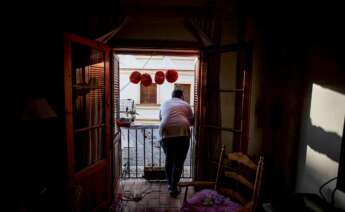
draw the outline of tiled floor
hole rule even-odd
[[[124,180],[121,182],[121,186],[123,193],[123,200],[121,205],[122,211],[127,212],[138,212],[136,211],[145,212],[168,212],[179,211],[180,207],[182,206],[184,194],[184,188],[181,192],[176,198],[171,197],[169,194],[166,182],[162,181],[149,182],[149,181],[141,179],[131,179],[129,180]],[[137,195],[141,195],[143,198],[136,201],[132,198]],[[193,193],[193,189],[189,189],[188,196]]]

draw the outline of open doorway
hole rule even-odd
[[[203,178],[208,177],[212,179],[213,161],[218,145],[224,143],[235,151],[247,151],[249,123],[251,65],[250,60],[250,46],[237,44],[215,47],[211,47],[201,50],[200,57],[198,51],[176,50],[172,51],[152,50],[112,50],[106,45],[76,35],[66,34],[64,41],[64,69],[66,137],[68,178],[71,189],[71,204],[83,206],[87,209],[93,208],[105,202],[109,202],[118,197],[121,176],[131,178],[133,172],[136,179],[145,175],[145,166],[151,175],[159,173],[160,169],[155,173],[155,160],[152,156],[162,154],[157,167],[163,167],[164,158],[162,152],[155,148],[155,135],[152,129],[140,129],[142,138],[149,143],[143,142],[143,155],[144,159],[138,159],[137,153],[131,152],[131,146],[137,145],[136,140],[130,143],[131,135],[130,125],[127,130],[127,165],[123,166],[125,159],[122,154],[122,147],[121,136],[126,134],[120,130],[116,122],[120,117],[120,90],[119,55],[138,55],[147,60],[154,55],[164,60],[165,56],[176,57],[194,57],[198,59],[194,64],[194,85],[189,88],[195,90],[189,94],[191,99],[194,95],[193,105],[196,116],[197,132],[193,131],[193,139],[191,151],[193,153],[194,143],[198,143],[196,154],[190,157],[195,157],[196,167],[193,160],[189,169],[190,177]],[[132,99],[132,110],[129,106],[124,115],[128,115],[133,111],[137,112],[137,106]],[[137,161],[143,163],[143,170],[142,174],[135,172],[139,169]],[[148,95],[143,103],[152,103],[155,99]],[[149,127],[155,124],[153,120],[142,127]],[[134,129],[134,137],[138,136],[138,129]],[[157,105],[157,87],[156,91],[156,102],[153,106]],[[194,141],[195,134],[197,134],[197,142]],[[186,83],[179,83],[185,88]],[[139,97],[138,106],[142,103]],[[196,174],[192,173],[197,166]],[[142,117],[142,121],[150,121]],[[131,155],[137,155],[131,160]],[[201,58],[199,70],[199,58]],[[135,165],[132,170],[131,164]]]
[[[144,195],[153,188],[166,183],[165,170],[165,155],[160,145],[159,125],[160,123],[159,116],[160,106],[167,100],[171,98],[172,90],[179,89],[184,92],[184,99],[191,107],[194,114],[196,109],[198,92],[197,80],[199,63],[198,52],[148,52],[133,52],[129,51],[118,53],[115,50],[119,65],[119,117],[125,126],[120,127],[121,137],[121,190],[127,198],[135,197],[134,193],[139,196]],[[194,151],[195,141],[194,130],[192,126],[191,133],[190,145],[184,165],[181,180],[192,180],[194,173]],[[177,80],[173,82],[168,82],[165,75],[163,82],[155,82],[155,74],[162,71],[166,76],[167,70],[173,70],[177,72],[178,76]],[[135,72],[151,75],[152,83],[146,87],[140,81],[139,83],[131,82],[130,77]]]

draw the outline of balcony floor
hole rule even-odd
[[[121,180],[121,188],[123,192],[124,199],[131,196],[135,192],[142,194],[143,198],[139,201],[129,200],[131,201],[122,201],[122,211],[127,212],[133,212],[142,211],[149,212],[153,211],[155,212],[178,211],[182,205],[184,194],[184,188],[180,194],[177,198],[170,197],[168,190],[166,181],[158,181],[150,182],[146,180],[142,179],[128,179],[126,180]],[[194,192],[191,187],[188,192],[188,197]],[[185,181],[189,179],[181,179],[181,181]]]

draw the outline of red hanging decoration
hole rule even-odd
[[[163,84],[163,83],[165,79],[165,75],[163,71],[157,71],[155,74],[155,79],[154,77],[156,84]]]
[[[151,85],[152,83],[152,79],[150,75],[146,73],[145,73],[141,75],[141,84],[146,87]]]
[[[135,84],[139,83],[142,77],[143,76],[139,73],[141,72],[135,71],[133,71],[130,76],[130,82],[131,82]]]
[[[176,70],[167,70],[166,75],[166,80],[171,83],[174,83],[178,78],[178,74]]]

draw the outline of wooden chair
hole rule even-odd
[[[179,187],[185,187],[184,204],[182,208],[188,204],[187,195],[188,189],[191,185],[197,188],[210,188],[225,197],[229,197],[231,202],[235,202],[234,204],[238,203],[240,206],[237,211],[256,211],[258,202],[264,163],[264,158],[260,157],[257,164],[252,161],[247,155],[237,152],[225,154],[225,148],[223,144],[217,166],[217,172],[215,181],[203,181],[183,182],[179,183]],[[197,194],[195,194],[188,200],[190,200]]]

